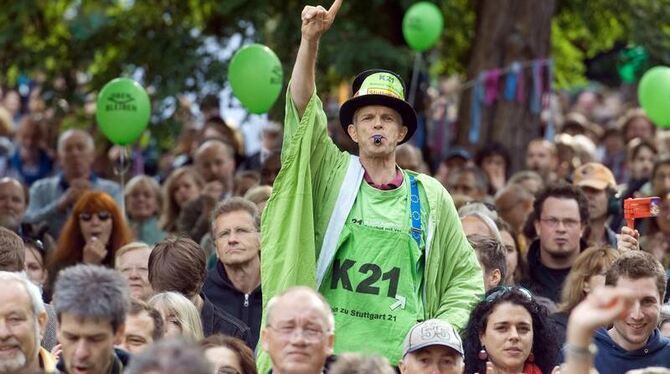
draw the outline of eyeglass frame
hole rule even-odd
[[[308,330],[303,327],[296,326],[290,328],[290,332],[288,327],[284,327],[282,332],[282,328],[278,328],[269,324],[265,327],[272,330],[278,333],[283,339],[290,341],[294,336],[296,331],[300,331],[300,335],[303,339],[309,343],[316,343],[323,340],[323,338],[329,334],[331,330],[320,330],[314,337],[309,337],[306,333]]]
[[[548,218],[540,218],[539,221],[546,224],[549,227],[553,229],[558,228],[560,223],[567,229],[574,229],[580,227],[582,222],[580,218],[580,220],[575,220],[570,218],[564,219],[560,219],[556,217],[550,217]]]

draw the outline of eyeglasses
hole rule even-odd
[[[494,291],[487,296],[486,296],[485,300],[488,304],[495,301],[507,294],[515,292],[521,295],[529,301],[533,301],[533,296],[531,292],[527,289],[523,287],[517,286],[499,286],[494,289]]]
[[[561,222],[565,228],[570,229],[574,229],[578,227],[580,225],[581,221],[572,219],[565,219],[561,220],[555,217],[551,217],[547,218],[541,218],[540,221],[544,223],[551,228],[557,228]]]
[[[92,219],[94,214],[97,215],[98,219],[101,221],[105,221],[111,218],[111,214],[109,212],[105,211],[99,211],[101,212],[94,213],[90,213],[86,212],[82,213],[79,214],[79,218],[81,221],[88,222]]]
[[[319,329],[309,327],[300,329],[300,328],[292,326],[285,326],[275,327],[268,325],[267,327],[277,332],[282,339],[288,340],[292,338],[297,331],[299,331],[299,335],[306,341],[311,343],[315,343],[321,340],[324,334],[324,331]]]

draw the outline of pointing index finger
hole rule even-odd
[[[335,0],[334,2],[329,9],[327,13],[329,17],[329,18],[333,19],[335,16],[338,12],[342,4],[343,0]]]

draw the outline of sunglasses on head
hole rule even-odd
[[[101,221],[105,221],[111,218],[111,214],[109,212],[105,211],[99,211],[101,212],[93,213],[85,212],[79,214],[79,219],[82,221],[86,222],[90,221],[93,217],[93,215],[97,215],[98,219]]]
[[[43,243],[41,240],[32,238],[31,237],[23,236],[22,238],[25,245],[31,246],[32,247],[36,249],[43,255],[47,252],[46,251]]]
[[[533,301],[533,296],[531,292],[527,289],[523,287],[517,286],[498,286],[497,289],[487,296],[486,295],[485,301],[488,303],[495,301],[507,294],[512,292],[516,292],[516,293],[521,295],[529,301]]]

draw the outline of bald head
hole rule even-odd
[[[328,328],[329,331],[334,332],[334,318],[331,307],[323,296],[309,287],[299,286],[290,288],[282,293],[276,295],[268,302],[267,309],[267,314],[266,325],[271,325],[276,318],[284,317],[296,311],[302,311],[311,309],[318,313]]]
[[[205,142],[199,146],[195,153],[194,158],[196,168],[206,182],[232,180],[235,168],[234,149],[229,145],[219,140],[212,139]]]

